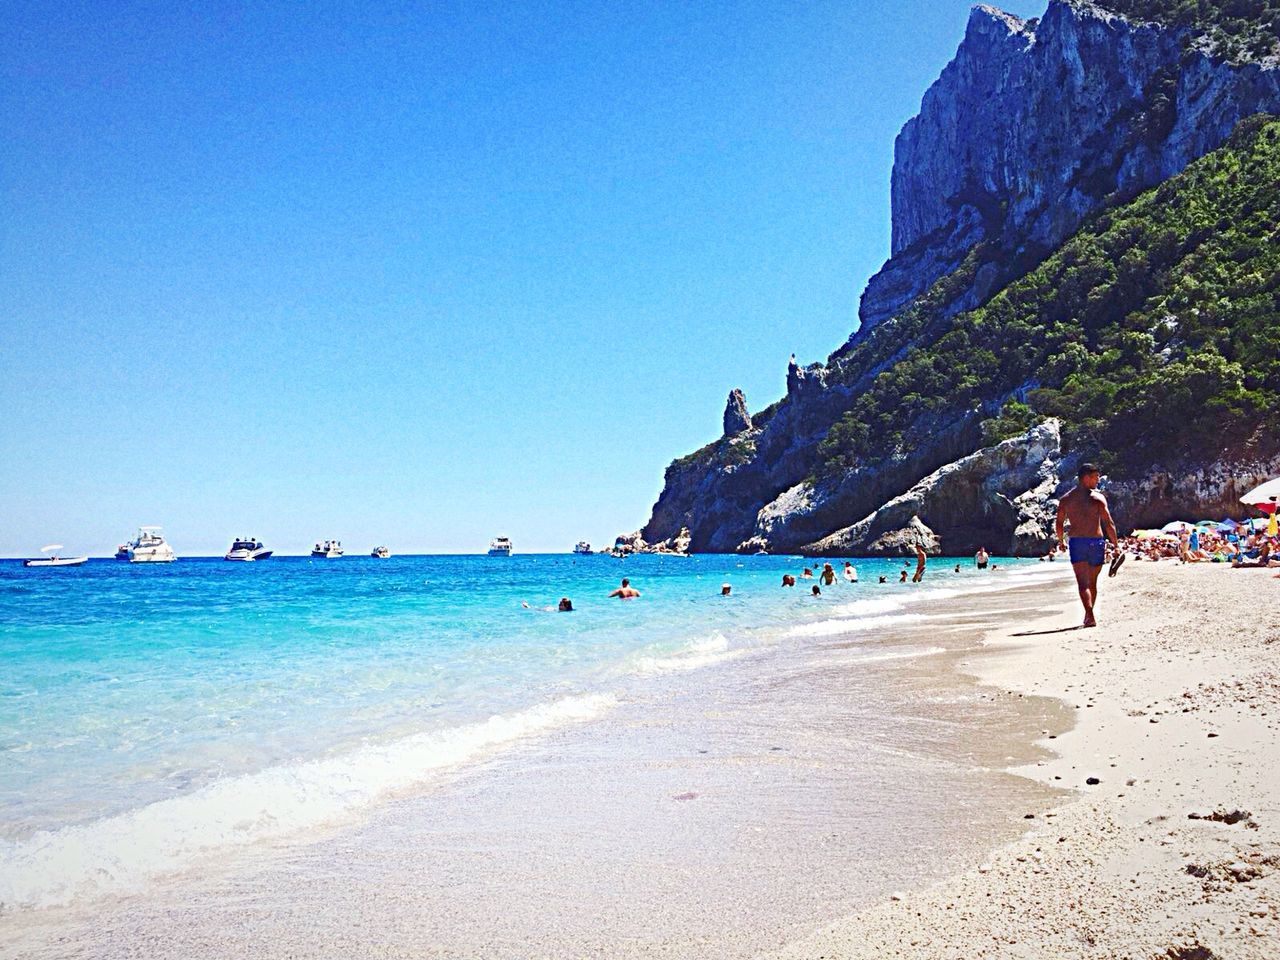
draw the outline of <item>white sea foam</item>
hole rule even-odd
[[[886,597],[860,599],[849,603],[841,604],[835,608],[838,614],[850,616],[885,613],[900,609],[905,605],[906,598]]]
[[[152,877],[182,869],[199,857],[343,819],[382,796],[415,785],[437,771],[460,764],[514,741],[597,716],[616,702],[610,695],[586,695],[566,698],[472,724],[414,735],[383,744],[364,747],[350,754],[279,767],[218,781],[191,793],[157,802],[114,817],[38,833],[22,841],[0,843],[0,908],[52,906],[98,895],[138,890]]]
[[[986,576],[974,582],[944,586],[922,586],[897,596],[865,598],[838,605],[835,610],[839,617],[799,625],[788,630],[788,636],[825,636],[904,624],[930,615],[899,613],[892,616],[887,615],[927,602],[981,594],[1003,592],[1013,587],[1047,582],[1060,578],[1060,570],[1024,566],[1010,569],[1008,576]]]
[[[629,672],[643,676],[651,676],[697,669],[734,659],[746,653],[745,649],[730,649],[728,638],[717,632],[705,638],[695,640],[680,648],[659,653],[651,647],[649,653],[638,654],[629,661]]]
[[[822,620],[795,626],[788,631],[788,636],[829,636],[882,628],[890,628],[927,619],[927,615],[907,613],[855,618],[842,618]]]

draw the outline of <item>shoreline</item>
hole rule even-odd
[[[1054,791],[1003,771],[1012,762],[1034,762],[1049,755],[1030,741],[1045,724],[1066,729],[1066,712],[1047,698],[990,697],[954,667],[993,622],[1013,622],[1027,602],[1042,603],[1062,578],[1048,582],[939,583],[888,616],[865,587],[847,598],[872,604],[833,603],[819,632],[807,621],[771,652],[669,677],[603,717],[446,774],[413,795],[391,798],[360,825],[319,832],[303,844],[273,843],[165,880],[146,894],[80,907],[6,918],[32,956],[106,956],[164,940],[171,955],[408,955],[471,956],[498,942],[498,955],[522,955],[511,944],[535,942],[548,954],[749,956],[773,948],[897,889],[945,877],[989,845],[1018,835],[1025,825],[999,812],[1046,799]],[[913,854],[902,861],[904,831]]]
[[[1103,578],[1097,630],[1076,630],[1080,610],[1065,583],[1062,609],[1027,623],[1023,630],[996,629],[985,637],[986,651],[963,665],[981,684],[1020,695],[1053,697],[1070,706],[1077,720],[1071,730],[1052,739],[1053,758],[1010,769],[1022,777],[1076,791],[1056,803],[1027,811],[1030,832],[959,874],[851,915],[772,954],[779,960],[858,958],[1035,957],[1274,958],[1280,937],[1280,673],[1280,590],[1270,571],[1165,562],[1128,564],[1116,579]]]

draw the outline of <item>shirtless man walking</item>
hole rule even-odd
[[[1085,463],[1078,470],[1078,484],[1061,499],[1057,512],[1056,531],[1060,549],[1067,549],[1067,540],[1064,531],[1064,523],[1070,524],[1069,554],[1085,614],[1083,627],[1096,627],[1093,607],[1096,601],[1098,577],[1106,558],[1106,544],[1108,540],[1118,550],[1117,534],[1105,496],[1096,490],[1099,480],[1099,470],[1096,465]]]

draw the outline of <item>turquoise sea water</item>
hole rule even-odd
[[[207,853],[300,832],[356,814],[377,800],[531,735],[597,716],[638,685],[659,683],[669,673],[701,669],[775,645],[861,628],[886,629],[921,594],[989,589],[1036,566],[1002,561],[1002,573],[978,573],[970,561],[934,560],[924,586],[876,583],[882,573],[895,580],[902,561],[860,561],[858,585],[839,582],[814,599],[808,581],[784,591],[780,576],[804,567],[796,558],[715,556],[610,558],[541,555],[512,557],[276,558],[247,565],[188,558],[169,565],[135,565],[103,559],[79,568],[27,570],[15,562],[0,566],[0,902],[9,907],[41,906],[132,888]],[[627,603],[605,597],[627,575],[644,595]],[[573,613],[545,612],[563,595],[575,601]],[[718,596],[723,582],[734,586],[731,598]]]

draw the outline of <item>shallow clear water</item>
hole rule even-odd
[[[814,599],[808,581],[783,591],[780,577],[805,565],[792,557],[607,557],[540,556],[277,559],[247,565],[191,558],[160,567],[96,560],[81,568],[27,570],[14,563],[0,567],[0,903],[41,906],[137,883],[201,854],[329,822],[517,739],[597,716],[630,688],[772,646],[847,632],[891,629],[910,599],[942,590],[990,588],[1005,578],[975,571],[971,561],[932,561],[925,586],[876,583],[881,573],[895,580],[902,561],[859,561],[860,584],[838,583]],[[644,595],[632,603],[605,599],[625,574]],[[544,612],[567,595],[578,609],[569,614]],[[1010,576],[1028,572],[1025,564],[1001,562]],[[724,582],[733,584],[733,597],[718,596]]]

